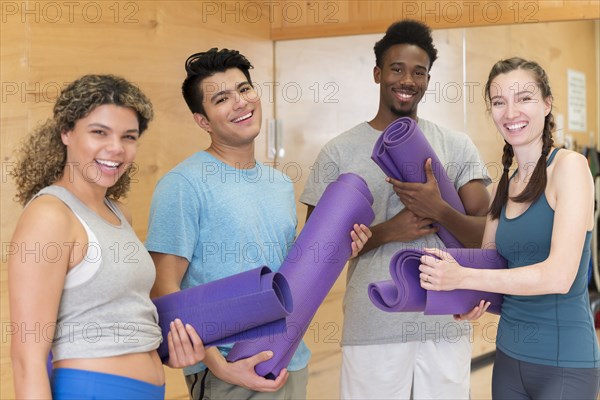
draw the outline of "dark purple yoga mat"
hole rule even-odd
[[[252,356],[262,351],[273,350],[274,356],[269,360],[259,364],[255,367],[257,374],[274,379],[289,363],[316,312],[342,271],[344,266],[351,254],[351,239],[350,234],[354,224],[370,225],[374,218],[374,213],[372,209],[373,198],[365,181],[356,174],[341,174],[336,181],[329,184],[288,254],[279,271],[286,277],[290,286],[294,303],[294,310],[287,320],[287,330],[281,334],[277,334],[272,337],[235,344],[227,358],[230,362]]]
[[[439,159],[415,121],[408,117],[402,117],[395,121],[386,128],[378,139],[373,150],[372,159],[384,172],[388,176],[404,182],[426,183],[425,163],[428,158],[432,158],[432,168],[439,187],[442,198],[458,211],[465,214],[464,207],[452,181],[448,176],[444,166]],[[447,247],[463,247],[460,241],[453,236],[447,229],[440,225],[438,235]]]
[[[426,251],[413,249],[415,250],[401,250],[392,257],[390,264],[390,271],[392,280],[372,283],[368,287],[369,297],[375,306],[384,311],[391,312],[423,312],[429,315],[460,314],[470,311],[483,299],[492,303],[487,311],[499,315],[503,298],[502,294],[460,289],[451,291],[436,291],[423,289],[420,285],[419,271],[420,259]],[[484,269],[500,269],[507,268],[507,261],[494,249],[480,249],[452,248],[447,250],[462,267]]]
[[[52,376],[53,368],[53,356],[52,351],[50,351],[47,359],[46,366],[47,373],[49,378],[53,377]]]
[[[286,328],[285,319],[293,310],[291,292],[287,281],[281,273],[274,273],[267,267],[260,267],[199,286],[182,290],[153,300],[159,315],[159,322],[163,335],[163,340],[157,351],[164,363],[168,358],[167,335],[170,329],[170,322],[176,318],[193,325],[206,347],[248,340],[283,332]]]

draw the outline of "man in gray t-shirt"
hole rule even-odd
[[[369,301],[367,287],[370,282],[390,279],[389,263],[393,254],[403,248],[444,247],[431,224],[438,221],[466,246],[480,247],[489,199],[485,185],[489,182],[475,146],[466,134],[454,132],[417,117],[417,107],[427,88],[430,69],[437,56],[428,26],[415,21],[402,21],[392,25],[375,47],[376,63],[374,78],[380,86],[380,100],[378,112],[374,119],[360,124],[330,141],[319,154],[300,200],[309,206],[309,216],[327,185],[341,173],[354,172],[366,180],[375,198],[373,206],[376,216],[371,228],[373,235],[359,257],[350,263],[344,303],[344,321],[342,343],[343,358],[341,380],[341,397],[362,399],[407,398],[412,394],[414,398],[468,398],[471,350],[468,322],[455,322],[451,316],[426,316],[421,313],[387,313],[379,310]],[[404,184],[387,182],[385,174],[370,158],[375,142],[385,127],[400,117],[410,117],[416,121],[447,171],[465,207],[467,215],[460,214],[441,198],[437,183],[431,174],[425,184]]]

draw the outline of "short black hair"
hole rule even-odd
[[[249,69],[253,68],[250,62],[239,51],[226,49],[211,48],[210,50],[191,55],[185,62],[185,67],[187,75],[182,85],[182,94],[188,106],[192,113],[206,114],[203,105],[203,94],[200,85],[204,79],[220,72],[224,72],[229,69],[236,68],[242,71],[250,84],[252,85]]]
[[[426,24],[415,20],[406,19],[396,22],[389,26],[383,38],[375,44],[374,49],[376,60],[376,65],[381,68],[385,53],[391,46],[402,44],[409,44],[418,46],[426,52],[430,61],[429,70],[437,58],[437,50],[434,46],[431,30]]]

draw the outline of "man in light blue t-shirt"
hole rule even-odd
[[[151,294],[155,297],[203,284],[264,265],[276,271],[280,267],[295,236],[297,221],[292,181],[281,172],[255,160],[254,141],[261,128],[261,103],[253,87],[249,72],[251,63],[237,51],[212,49],[206,52],[194,54],[186,61],[187,76],[182,87],[183,95],[197,124],[210,135],[211,145],[204,151],[198,152],[179,164],[159,181],[153,196],[146,245],[156,265],[157,277]],[[233,345],[207,349],[204,362],[185,369],[186,381],[192,398],[239,399],[305,399],[308,377],[307,368],[310,352],[302,341],[287,368],[273,381],[255,374],[254,366],[273,357],[270,351],[262,352],[250,358],[230,363],[225,358]],[[367,228],[354,239],[353,256],[357,255],[370,233]]]

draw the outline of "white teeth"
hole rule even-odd
[[[115,168],[119,166],[120,164],[120,163],[112,161],[106,160],[98,160],[97,158],[96,162],[100,164],[111,168]]]
[[[516,130],[521,129],[527,126],[529,124],[524,122],[522,123],[507,125],[506,124],[506,128],[509,130]]]
[[[399,98],[403,100],[408,100],[414,97],[415,93],[410,93],[403,91],[394,91]]]
[[[252,112],[251,112],[247,114],[238,118],[234,119],[232,122],[236,123],[247,119],[251,117],[252,116]]]

